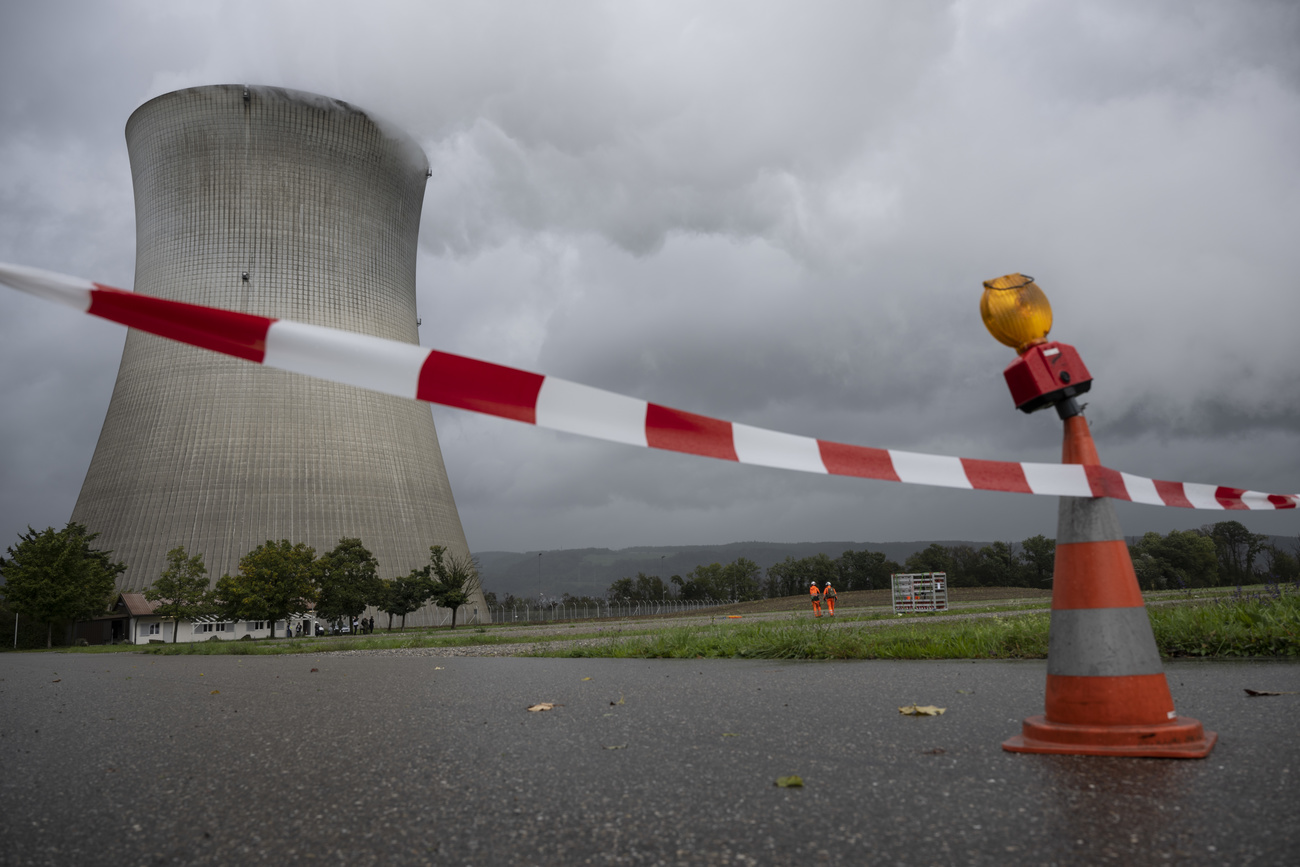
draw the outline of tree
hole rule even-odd
[[[798,561],[788,555],[784,560],[775,564],[768,568],[764,588],[765,595],[769,598],[780,598],[797,595],[801,592],[806,592],[808,584],[804,580],[801,587],[802,571]]]
[[[1141,590],[1154,590],[1212,586],[1218,583],[1219,570],[1214,543],[1209,537],[1195,531],[1175,531],[1163,537],[1157,532],[1148,532],[1130,548],[1130,553]]]
[[[335,547],[317,560],[315,581],[317,589],[316,614],[328,621],[360,617],[367,606],[375,604],[383,590],[377,574],[377,560],[358,538],[341,538]]]
[[[1213,541],[1219,565],[1219,578],[1222,583],[1252,583],[1254,579],[1254,562],[1267,545],[1267,536],[1253,533],[1238,521],[1225,521],[1202,527],[1200,533]]]
[[[949,587],[972,587],[980,585],[984,561],[983,555],[971,545],[961,544],[944,549],[948,554],[949,567],[945,570],[929,570],[925,569],[917,571],[944,571],[948,578]]]
[[[747,558],[741,557],[724,567],[724,581],[728,583],[730,588],[730,598],[736,601],[749,601],[762,598],[762,592],[759,581],[762,571],[758,564]]]
[[[742,557],[726,565],[715,563],[698,566],[684,577],[674,576],[671,581],[679,586],[678,596],[685,600],[723,600],[728,599],[747,600],[760,598],[763,593],[758,580],[762,569],[754,562]]]
[[[273,637],[275,623],[293,613],[307,610],[316,599],[315,581],[317,569],[314,549],[302,543],[292,544],[287,540],[275,542],[269,540],[241,557],[239,571],[235,576],[223,575],[214,590],[218,610],[229,620],[265,620],[270,622]]]
[[[699,564],[683,578],[673,578],[679,587],[678,596],[685,600],[719,600],[725,598],[726,580],[724,576],[722,563]]]
[[[1293,582],[1300,578],[1300,563],[1295,556],[1275,545],[1271,545],[1263,550],[1268,560],[1267,572],[1270,580],[1274,582]]]
[[[981,586],[995,586],[1000,587],[1017,586],[1021,584],[1020,561],[1015,550],[1015,543],[997,541],[980,549],[978,559],[975,565],[977,583]]]
[[[406,615],[415,611],[422,607],[430,596],[430,583],[424,569],[411,571],[407,576],[401,576],[383,581],[376,606],[381,611],[389,615],[388,631],[391,632],[393,616],[398,616],[402,618],[401,628],[404,632]]]
[[[831,560],[824,552],[816,555],[796,560],[790,557],[768,569],[767,578],[763,586],[766,594],[771,598],[800,595],[807,593],[809,586],[814,580],[820,587],[827,581],[835,582],[839,580],[840,574],[839,560]]]
[[[169,551],[167,555],[168,564],[157,580],[144,591],[145,598],[152,602],[157,602],[155,613],[173,620],[173,643],[176,643],[180,620],[192,620],[208,611],[212,606],[206,569],[201,555],[189,556],[184,547],[180,546]]]
[[[635,578],[626,577],[615,580],[607,589],[605,597],[611,601],[620,600],[629,600],[635,602],[644,602],[659,601],[671,595],[668,585],[658,576],[647,576],[644,572],[639,572]]]
[[[566,591],[560,601],[563,606],[575,606],[594,607],[598,609],[604,603],[601,599],[585,595],[579,596],[574,596]]]
[[[433,573],[429,596],[440,606],[452,610],[451,629],[455,628],[458,608],[470,601],[474,592],[479,589],[479,570],[472,557],[468,558],[457,555],[448,555],[444,546],[431,546],[430,551],[430,567],[425,567]]]
[[[909,573],[938,572],[952,573],[952,559],[948,549],[944,546],[936,542],[930,544],[927,548],[908,557],[904,565],[904,570]]]
[[[836,582],[843,590],[868,590],[877,587],[890,587],[890,575],[903,571],[898,563],[886,558],[885,553],[866,550],[859,551],[847,550],[835,561],[837,574]]]
[[[59,532],[50,527],[38,532],[29,527],[27,533],[20,534],[18,544],[7,549],[10,559],[0,558],[0,569],[6,580],[3,590],[7,607],[16,613],[28,616],[47,625],[46,646],[51,648],[53,625],[89,618],[106,610],[114,593],[116,577],[127,568],[124,564],[111,562],[111,552],[92,548],[90,544],[99,534],[90,532],[81,524],[70,522]]]
[[[1051,582],[1054,572],[1055,541],[1040,534],[1026,539],[1021,543],[1022,551],[1020,557],[1026,568],[1028,578],[1034,586],[1040,586]]]

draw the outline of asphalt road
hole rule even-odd
[[[1242,689],[1300,691],[1300,663],[1179,662],[1166,666],[1178,710],[1220,733],[1220,742],[1208,759],[1196,761],[1035,756],[1003,752],[999,744],[1043,705],[1044,662],[814,662],[607,660],[351,655],[160,657],[132,654],[5,654],[0,654],[0,864],[286,864],[1286,864],[1300,863],[1298,694],[1248,699]],[[941,717],[902,717],[897,707],[915,702],[948,708]],[[803,788],[776,788],[778,776],[801,775]],[[527,712],[537,702],[555,702],[550,711]]]

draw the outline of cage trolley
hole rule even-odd
[[[893,610],[898,613],[948,610],[947,578],[945,572],[925,572],[891,574]]]

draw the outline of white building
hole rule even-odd
[[[283,619],[272,624],[268,621],[231,621],[213,617],[202,617],[192,620],[174,620],[155,613],[158,603],[147,600],[142,593],[122,592],[115,605],[110,619],[125,621],[122,627],[113,629],[114,637],[134,644],[171,643],[191,642],[211,640],[236,640],[249,636],[253,638],[286,637],[286,627],[291,636],[314,636],[317,620],[311,613],[291,615],[287,622]]]

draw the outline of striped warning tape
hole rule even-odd
[[[1213,485],[1158,481],[1098,466],[980,460],[851,445],[783,433],[707,417],[560,379],[378,337],[139,295],[88,281],[36,269],[0,264],[0,282],[136,329],[261,364],[384,393],[436,403],[610,441],[777,468],[944,487],[1060,496],[1105,497],[1154,505],[1216,510],[1267,510],[1296,508],[1300,494],[1279,495]]]

